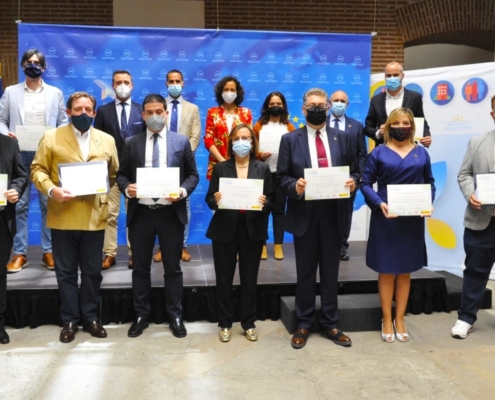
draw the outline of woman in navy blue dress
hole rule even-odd
[[[410,273],[418,270],[427,265],[425,237],[425,220],[418,216],[403,216],[398,218],[388,214],[387,184],[431,184],[432,202],[435,194],[434,179],[432,175],[430,159],[426,149],[414,143],[415,124],[412,112],[405,108],[398,108],[391,112],[385,124],[384,144],[376,148],[369,154],[361,185],[361,190],[371,211],[370,229],[366,255],[367,265],[379,274],[378,281],[383,318],[382,323],[382,339],[389,344],[396,339],[406,343],[409,339],[404,319],[410,288]],[[392,302],[395,296],[395,322],[392,317]],[[377,181],[378,191],[374,192],[373,185]]]

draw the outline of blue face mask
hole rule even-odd
[[[180,96],[182,91],[182,85],[168,85],[167,89],[169,93],[172,97],[176,98]]]
[[[248,155],[250,153],[251,149],[251,141],[245,140],[239,140],[234,142],[233,143],[233,151],[236,155],[240,157],[244,157]]]
[[[72,124],[76,129],[82,133],[88,131],[93,121],[93,117],[91,117],[84,113],[80,114],[82,115],[75,116],[71,116],[71,120]]]
[[[399,77],[388,77],[390,78],[386,78],[386,88],[389,90],[394,91],[398,89],[401,85],[401,78]]]
[[[345,113],[347,105],[345,103],[339,102],[334,102],[332,103],[331,112],[332,114],[339,117]]]

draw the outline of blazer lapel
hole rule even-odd
[[[307,168],[311,168],[312,166],[309,148],[308,139],[308,135],[306,126],[305,126],[302,131],[298,133],[298,139],[297,141]]]
[[[409,92],[404,88],[404,92],[402,106],[404,108],[411,108],[409,107],[410,99]]]
[[[179,165],[174,165],[174,161],[173,156],[175,152],[176,141],[173,135],[169,135],[167,130],[165,134],[166,141],[167,145],[167,166],[170,167],[177,166]]]
[[[16,94],[17,105],[18,107],[20,118],[22,122],[22,125],[25,125],[25,115],[24,94],[24,83],[20,83],[22,84],[19,84],[19,89]],[[46,100],[46,95],[45,97],[45,102]]]
[[[182,99],[181,110],[181,114],[178,129],[179,133],[181,133],[182,127],[186,120],[189,110],[189,105],[187,101],[183,100]]]
[[[487,141],[486,140],[485,150],[486,158],[489,168],[489,172],[494,172],[495,168],[494,163],[494,152],[495,138],[494,133],[490,134]]]
[[[143,136],[142,134],[137,141],[137,149],[139,158],[139,162],[138,167],[145,167],[145,159],[146,143],[148,136],[146,132]]]
[[[89,149],[88,157],[88,161],[91,160],[94,155],[97,154],[97,150],[101,144],[102,140],[99,134],[95,129],[91,128],[90,144]]]
[[[64,138],[67,143],[77,154],[81,161],[85,162],[87,160],[84,160],[81,152],[79,144],[72,128],[71,124],[67,125],[69,126],[63,128],[64,130]]]
[[[234,159],[228,160],[225,165],[226,165],[226,169],[227,177],[230,178],[237,178],[237,171],[235,165],[235,157]]]
[[[338,137],[337,132],[335,129],[331,128],[327,130],[327,137],[329,145],[329,147],[331,155],[331,162],[332,166],[336,166],[337,164],[338,150]]]

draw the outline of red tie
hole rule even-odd
[[[328,167],[328,159],[327,159],[325,147],[322,140],[320,136],[321,134],[319,130],[316,133],[315,139],[317,152],[318,163],[318,167],[321,168]]]

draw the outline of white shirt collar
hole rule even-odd
[[[45,84],[43,80],[41,80],[41,85],[38,89],[34,90],[31,90],[27,85],[26,81],[24,81],[24,91],[26,91],[32,93],[36,93],[40,92],[45,88]]]
[[[392,96],[388,91],[387,89],[386,91],[386,98],[389,99],[397,99],[403,96],[404,91],[404,87],[402,87],[400,91],[396,96]]]

